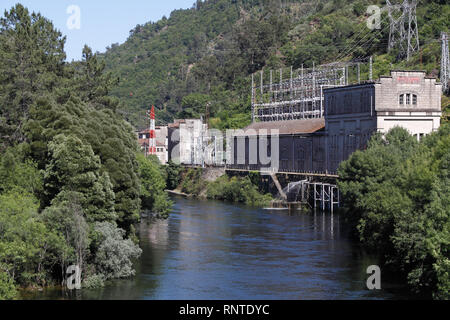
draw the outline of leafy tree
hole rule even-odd
[[[49,271],[55,262],[51,253],[56,249],[57,245],[63,241],[61,235],[56,232],[48,229],[44,223],[40,222],[37,213],[38,204],[36,199],[31,195],[14,191],[15,192],[0,195],[0,224],[1,228],[0,241],[0,264],[2,271],[7,273],[11,279],[19,285],[45,285],[49,279]]]
[[[157,162],[146,158],[143,154],[138,154],[137,157],[139,164],[139,168],[141,184],[141,198],[142,208],[157,213],[162,217],[167,218],[169,212],[172,204],[164,190],[166,187],[166,180],[162,173],[163,170]]]
[[[116,227],[116,225],[108,222],[97,222],[95,225],[95,230],[99,235],[100,240],[99,241],[100,244],[96,253],[95,263],[99,272],[108,279],[124,278],[129,277],[135,274],[132,265],[132,261],[140,256],[142,250],[129,239],[124,239],[125,231]]]
[[[167,178],[167,188],[171,190],[173,190],[177,188],[181,180],[180,176],[181,170],[181,166],[176,164],[170,160],[166,168]]]
[[[450,129],[448,125],[443,125],[438,132],[434,133],[419,144],[404,129],[394,128],[384,137],[377,135],[370,141],[368,150],[355,152],[348,160],[342,163],[339,169],[340,179],[339,183],[345,204],[346,210],[345,214],[356,234],[365,247],[382,254],[386,266],[401,275],[414,292],[438,299],[448,299],[449,277],[449,222],[450,202],[448,196],[450,153],[448,133]]]
[[[95,155],[90,145],[83,144],[81,140],[74,136],[57,135],[49,145],[50,161],[46,168],[44,179],[45,194],[48,199],[67,200],[75,193],[78,197],[81,205],[85,211],[88,222],[103,221],[115,221],[114,202],[115,197],[109,177],[107,173],[100,174],[100,161],[99,157]]]
[[[80,267],[81,271],[84,272],[84,266],[89,253],[88,248],[90,243],[89,234],[89,227],[84,217],[83,209],[81,208],[79,196],[76,192],[66,192],[67,197],[63,200],[61,199],[55,200],[52,206],[45,209],[39,218],[52,230],[56,231],[64,237],[64,242],[59,245],[56,254],[61,271],[61,279],[65,282],[65,272],[68,266],[75,264]]]
[[[11,300],[15,298],[17,294],[16,286],[15,286],[14,282],[10,276],[5,272],[0,271],[0,300]]]

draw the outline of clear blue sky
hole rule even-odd
[[[127,39],[130,30],[134,28],[137,24],[143,24],[150,21],[155,22],[164,16],[169,17],[171,11],[178,9],[184,9],[192,7],[194,0],[90,0],[0,0],[1,17],[5,11],[9,9],[17,3],[21,3],[31,11],[39,12],[48,19],[52,20],[55,26],[67,37],[66,46],[67,60],[71,61],[72,59],[79,60],[81,57],[81,51],[85,43],[95,51],[104,52],[106,47],[114,43],[122,43]],[[79,7],[80,11],[80,29],[69,29],[67,25],[67,21],[72,14],[67,13],[68,6],[75,5]]]

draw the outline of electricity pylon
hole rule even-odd
[[[445,92],[449,92],[450,90],[450,68],[449,47],[448,34],[442,31],[441,36],[442,45],[441,62],[441,81],[444,93]]]
[[[412,54],[419,50],[419,40],[416,11],[417,0],[404,0],[402,4],[392,4],[391,1],[387,0],[388,15],[390,20],[390,31],[388,47],[388,52],[397,47],[399,51],[399,58],[406,58],[408,62]]]

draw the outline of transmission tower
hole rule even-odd
[[[388,47],[388,52],[397,47],[399,51],[399,58],[406,58],[408,62],[412,54],[419,50],[419,40],[416,11],[417,0],[404,0],[402,4],[392,4],[391,1],[387,0],[388,15],[390,22],[390,31]]]
[[[441,63],[441,81],[444,93],[445,92],[449,92],[450,90],[450,68],[449,47],[448,33],[442,32],[441,35],[442,44]]]

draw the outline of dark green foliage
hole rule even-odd
[[[95,155],[90,145],[83,144],[81,140],[71,135],[57,135],[49,145],[50,160],[46,168],[44,178],[44,186],[46,199],[60,200],[68,198],[66,194],[69,193],[71,198],[75,193],[89,222],[102,221],[115,221],[116,219],[114,208],[114,203],[115,197],[109,177],[106,172],[100,175],[100,170],[101,166],[99,157]]]
[[[187,194],[197,196],[203,191],[207,184],[207,182],[206,181],[202,179],[202,173],[203,173],[202,169],[188,169],[188,170],[184,176],[181,185],[181,191]]]
[[[257,186],[253,184],[250,177],[241,178],[239,177],[235,177],[229,178],[226,174],[207,186],[207,197],[210,199],[222,200],[241,203],[249,205],[261,207],[268,206],[272,198],[270,194],[264,195],[260,193]]]
[[[17,294],[17,290],[13,280],[6,272],[0,271],[0,300],[11,300],[15,298]]]
[[[181,180],[181,175],[180,177],[181,171],[181,166],[174,163],[175,162],[169,161],[167,167],[166,166],[167,182],[167,187],[169,190],[173,190],[177,188]]]
[[[16,191],[0,195],[0,273],[7,273],[11,280],[21,286],[45,285],[49,282],[51,274],[52,266],[58,262],[58,252],[64,244],[64,239],[60,233],[47,227],[40,219],[37,212],[38,205],[37,200],[32,195],[21,192]]]
[[[139,163],[139,173],[141,184],[141,201],[143,209],[152,211],[163,218],[167,218],[172,205],[165,190],[166,188],[166,181],[165,176],[161,173],[164,171],[160,164],[155,160],[146,158],[143,154],[138,154],[137,159]]]
[[[405,129],[394,128],[383,138],[377,134],[371,141],[367,150],[355,152],[349,159],[341,164],[339,171],[339,186],[343,196],[347,220],[354,229],[359,239],[366,247],[383,255],[387,267],[403,276],[413,290],[418,293],[441,299],[448,299],[450,280],[449,248],[450,234],[450,205],[449,192],[450,128],[447,124],[419,144]]]
[[[0,135],[0,146],[10,144],[15,141],[22,142],[24,138],[22,129],[28,118],[28,110],[38,96],[54,91],[60,78],[65,72],[65,56],[64,47],[65,39],[60,32],[54,29],[52,23],[39,14],[30,14],[26,8],[19,4],[6,13],[0,20]]]

